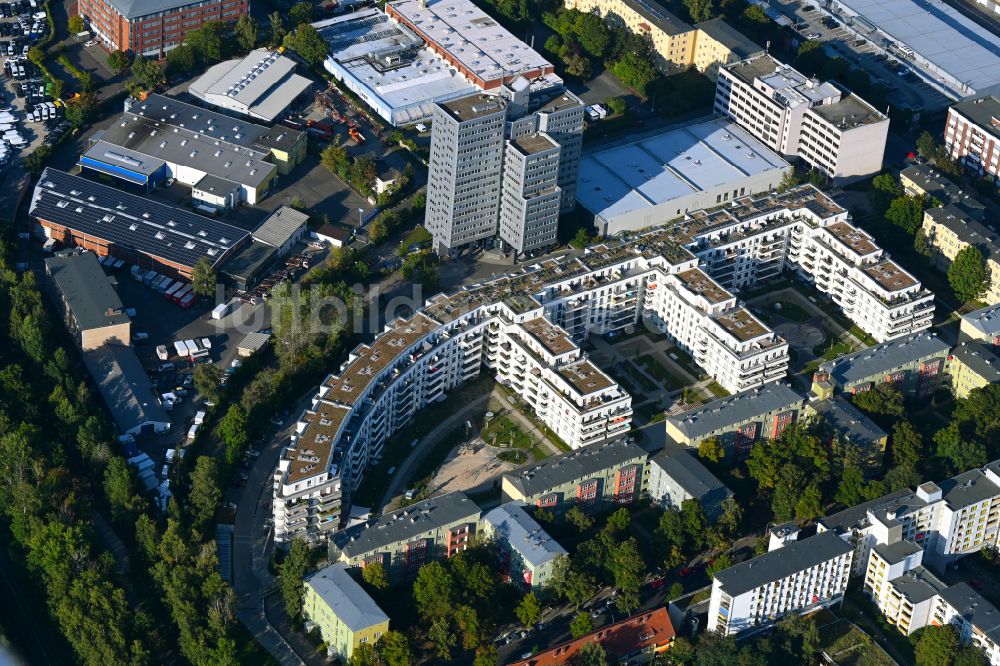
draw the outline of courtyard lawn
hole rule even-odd
[[[535,440],[526,434],[508,417],[502,414],[498,414],[487,424],[483,428],[481,434],[483,441],[493,446],[520,449],[530,449],[536,445]]]
[[[722,398],[727,397],[731,394],[717,382],[713,380],[706,388],[717,398]]]
[[[824,343],[815,347],[813,351],[815,355],[825,360],[833,360],[850,353],[853,351],[852,345],[846,341],[829,338]]]
[[[693,377],[697,379],[701,377],[703,373],[694,362],[692,358],[684,351],[676,347],[672,347],[665,350],[665,354]]]
[[[634,361],[642,367],[648,374],[656,379],[668,391],[673,391],[683,387],[685,383],[682,379],[671,373],[664,365],[651,355],[646,355],[640,357]]]
[[[427,243],[431,241],[432,237],[429,231],[422,225],[418,225],[412,230],[411,230],[403,240],[401,246],[404,251],[408,251],[408,248],[412,245]]]

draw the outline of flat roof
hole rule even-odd
[[[695,28],[705,33],[714,40],[724,45],[735,55],[743,60],[766,50],[748,38],[738,30],[733,27],[721,17],[717,17],[694,25]]]
[[[572,351],[578,348],[562,328],[558,327],[542,317],[520,323],[520,327],[524,330],[550,353],[556,356]]]
[[[327,606],[336,618],[354,633],[376,625],[388,623],[390,618],[352,577],[344,563],[334,563],[306,577],[305,582]]]
[[[511,140],[511,144],[518,148],[521,153],[525,155],[530,155],[557,148],[559,145],[546,135],[542,133],[534,133]]]
[[[462,520],[478,522],[481,513],[479,507],[462,492],[457,491],[416,503],[408,507],[380,515],[365,522],[333,533],[329,541],[349,559],[400,542],[406,542],[425,533]]]
[[[103,140],[98,140],[82,154],[82,158],[87,158],[114,167],[116,171],[122,169],[149,177],[165,165],[164,160],[157,157],[134,151],[124,147],[112,144]]]
[[[514,549],[526,563],[535,568],[552,561],[561,556],[568,555],[567,551],[546,532],[526,511],[524,502],[514,501],[500,505],[483,515],[482,520],[490,525],[496,533]]]
[[[607,469],[615,468],[636,460],[645,461],[647,454],[642,448],[622,439],[591,445],[574,451],[553,456],[535,465],[526,466],[502,476],[526,497],[534,496],[578,479],[585,480]]]
[[[735,597],[767,584],[778,581],[843,555],[853,552],[853,547],[831,530],[804,539],[791,542],[769,552],[733,566],[715,574],[715,578],[719,580],[725,593]]]
[[[832,235],[842,244],[859,256],[867,256],[876,252],[880,249],[874,242],[871,236],[866,232],[846,222],[838,221],[823,228]]]
[[[478,93],[471,95],[439,103],[438,106],[454,119],[460,122],[488,116],[501,112],[505,109],[506,103],[504,99],[500,97],[483,93]]]
[[[995,606],[967,583],[962,581],[939,592],[940,597],[955,609],[962,618],[983,632],[992,634],[991,639],[996,640],[995,632],[1000,626],[1000,613]]]
[[[716,477],[686,449],[671,443],[667,442],[664,450],[652,458],[650,462],[657,466],[689,495],[704,504],[713,504],[733,495],[732,491]]]
[[[886,259],[864,269],[865,273],[885,290],[891,292],[906,289],[916,285],[917,281],[912,276],[893,261]]]
[[[720,303],[733,298],[732,294],[720,286],[703,271],[697,268],[675,274],[687,290],[704,297],[709,303],[714,304]]]
[[[305,412],[301,420],[306,422],[306,426],[299,435],[294,447],[286,449],[284,453],[285,459],[290,460],[285,483],[290,484],[325,473],[330,470],[338,431],[350,412],[348,408],[337,405],[325,400],[320,400],[312,411]]]
[[[111,243],[120,248],[135,250],[182,266],[193,267],[199,258],[206,257],[215,265],[231,250],[242,243],[250,235],[247,231],[220,221],[166,205],[51,168],[46,168],[34,190],[29,211],[32,217],[49,221]]]
[[[308,215],[288,206],[281,206],[264,221],[252,234],[253,239],[279,248],[299,232],[307,223],[309,219]]]
[[[105,344],[97,348],[82,352],[84,362],[87,367],[120,431],[124,433],[136,430],[146,424],[164,424],[169,427],[170,421],[168,415],[159,402],[151,382],[134,351],[131,347],[117,344]]]
[[[586,396],[610,387],[615,384],[613,380],[596,366],[588,360],[582,360],[563,365],[556,368],[559,375],[571,384],[580,395]]]
[[[840,385],[844,385],[897,369],[909,363],[933,356],[945,356],[950,350],[950,346],[934,333],[924,331],[915,333],[878,344],[872,347],[823,364],[821,370],[829,372]]]
[[[130,318],[125,314],[121,300],[106,276],[95,254],[91,252],[84,252],[49,258],[45,259],[46,269],[62,296],[66,301],[81,329],[86,330],[128,323]],[[126,345],[129,340],[122,340]]]
[[[438,328],[437,324],[418,311],[410,320],[399,320],[394,322],[369,345],[360,345],[352,351],[349,362],[341,369],[340,375],[330,375],[324,383],[325,389],[324,398],[348,406],[355,405],[367,388],[383,370],[399,360],[418,341]]]
[[[311,86],[312,81],[295,73],[295,61],[268,49],[260,48],[252,51],[244,57],[222,62],[211,67],[200,77],[189,85],[188,92],[199,99],[215,104],[227,103],[240,108],[244,113],[270,121],[280,115],[288,105]]]
[[[902,562],[908,557],[922,551],[922,548],[909,541],[902,540],[890,544],[884,543],[878,543],[872,549],[884,560],[890,564],[894,564]]]
[[[543,56],[511,33],[469,0],[396,0],[387,4],[386,10],[390,15],[396,13],[403,18],[427,41],[437,45],[468,70],[485,81],[510,78],[519,74],[540,70],[552,72],[554,67]]]
[[[728,65],[724,68],[745,83],[754,87],[759,82],[772,89],[777,96],[775,101],[785,107],[794,108],[804,104],[812,107],[832,98],[839,98],[842,94],[840,89],[828,82],[821,82],[814,78],[808,77],[791,66],[781,62],[768,53],[763,53],[734,64]]]
[[[262,242],[251,241],[240,248],[227,260],[220,272],[224,275],[244,280],[249,281],[269,267],[275,262],[277,250],[274,246]]]
[[[850,94],[833,103],[816,106],[810,110],[840,129],[845,130],[888,121],[888,116],[877,110],[861,98],[854,94]]]
[[[677,415],[668,416],[667,420],[688,437],[694,439],[710,434],[749,420],[762,417],[768,413],[782,411],[792,408],[799,408],[803,405],[805,398],[785,383],[772,383],[710,402]]]
[[[963,101],[953,105],[952,109],[974,123],[986,133],[1000,139],[1000,99],[991,95]]]
[[[198,190],[202,192],[211,193],[222,195],[228,194],[238,188],[239,184],[221,177],[208,173],[196,182],[192,187],[193,190]]]
[[[739,307],[711,319],[716,322],[737,339],[745,342],[773,332],[765,326],[744,307]]]
[[[839,0],[844,7],[861,16],[896,41],[908,45],[920,56],[951,75],[955,80],[968,83],[974,91],[1000,85],[1000,40],[991,32],[944,2],[930,2],[914,0]]]
[[[953,510],[979,503],[990,498],[1000,495],[1000,488],[995,484],[979,469],[972,469],[942,481],[937,484],[942,491],[942,498]]]
[[[898,592],[912,603],[920,603],[930,599],[947,589],[947,585],[923,566],[918,566],[889,581],[889,582]]]
[[[848,532],[867,523],[867,515],[869,511],[891,503],[900,501],[913,495],[913,491],[906,489],[901,489],[876,499],[870,500],[819,519],[818,521],[825,529],[840,533]]]
[[[581,158],[577,194],[578,201],[591,212],[606,218],[666,203],[691,194],[742,181],[748,177],[787,168],[789,163],[733,123],[723,119],[713,119],[586,155]]]

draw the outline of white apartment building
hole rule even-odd
[[[834,84],[811,79],[767,54],[760,55],[720,68],[716,91],[715,111],[729,117],[769,147],[787,157],[797,157],[834,180],[845,181],[870,176],[881,170],[889,123],[889,118],[855,95],[845,94]]]
[[[787,615],[804,613],[841,603],[847,587],[853,553],[852,547],[834,534],[824,533],[797,541],[797,533],[791,533],[788,539],[772,539],[769,552],[717,573],[713,578],[708,617],[708,629],[728,636],[763,630]]]

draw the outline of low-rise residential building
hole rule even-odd
[[[691,499],[698,501],[709,518],[714,520],[721,513],[721,505],[724,500],[733,496],[733,492],[711,473],[705,466],[686,450],[668,441],[664,450],[651,458],[649,464],[648,494],[653,501],[665,508],[679,509],[684,501]]]
[[[986,96],[973,99],[967,99],[950,107],[945,128],[944,140],[945,148],[952,159],[957,160],[973,173],[991,178],[996,182],[1000,177],[1000,100],[995,96]]]
[[[717,17],[695,25],[695,46],[693,56],[693,67],[712,81],[717,81],[720,68],[763,54],[765,49],[751,40],[720,17]]]
[[[50,284],[53,300],[62,314],[65,325],[79,347],[86,352],[109,342],[129,346],[131,339],[131,322],[117,293],[111,285],[94,253],[84,252],[68,252],[45,260],[45,272]]]
[[[834,84],[809,78],[766,53],[720,68],[714,110],[731,118],[770,148],[789,158],[799,157],[810,166],[836,181],[849,181],[874,175],[881,170],[890,119],[858,96],[844,92]]]
[[[708,629],[728,636],[763,630],[787,615],[805,613],[816,609],[838,605],[842,602],[847,586],[854,549],[836,534],[821,533],[798,541],[794,534],[788,541],[777,541],[775,549],[717,573],[713,578],[708,617]]]
[[[689,447],[697,447],[701,442],[713,437],[718,439],[729,453],[744,454],[759,440],[774,440],[787,426],[796,421],[805,404],[806,398],[783,382],[776,382],[761,387],[709,402],[678,414],[668,416],[665,420],[668,437],[679,444]]]
[[[993,341],[987,342],[976,340],[970,340],[961,343],[954,349],[949,357],[947,366],[953,392],[957,398],[966,398],[973,389],[983,388],[992,383],[1000,383],[1000,354],[996,345]]]
[[[501,560],[500,565],[501,575],[508,580],[529,590],[543,587],[552,577],[555,565],[559,558],[567,556],[568,552],[546,532],[528,512],[523,502],[513,500],[485,513],[480,522],[482,534],[495,539],[499,547]]]
[[[954,183],[934,166],[928,163],[920,163],[907,166],[898,174],[905,194],[912,196],[921,196],[938,201],[943,205],[951,204],[956,206],[969,216],[981,221],[985,219],[986,213],[986,208],[984,204],[973,196],[964,188]]]
[[[977,247],[983,254],[989,274],[989,280],[985,291],[978,299],[990,305],[1000,303],[1000,233],[988,223],[979,221],[955,205],[951,204],[941,207],[931,208],[925,211],[922,229],[931,250],[932,263],[945,271],[961,250],[971,246]]]
[[[940,384],[951,347],[934,332],[920,332],[879,344],[867,349],[822,364],[814,377],[814,390],[819,393],[833,389],[852,394],[868,390],[880,383],[892,383],[908,397],[917,397],[931,395]]]
[[[480,508],[461,492],[454,492],[416,503],[408,507],[378,516],[330,535],[329,542],[329,556],[331,561],[344,563],[349,568],[362,568],[374,562],[380,562],[391,580],[397,581],[414,577],[421,566],[434,560],[448,558],[467,549],[476,531],[480,518]]]
[[[810,400],[806,407],[807,414],[814,415],[821,419],[821,431],[829,442],[835,440],[844,445],[850,445],[859,451],[861,463],[868,475],[873,475],[881,471],[888,438],[888,434],[844,397],[838,395],[822,400],[816,399]]]
[[[586,511],[596,508],[631,503],[639,499],[646,486],[646,462],[648,455],[643,449],[624,440],[620,439],[583,448],[579,450],[551,457],[539,463],[502,475],[501,489],[505,500],[517,500],[552,511],[563,511],[572,506],[578,506]]]
[[[510,666],[559,666],[573,662],[573,658],[587,645],[597,643],[602,647],[610,663],[615,663],[637,655],[647,658],[668,651],[676,635],[666,607],[661,607],[649,611],[645,611],[606,626],[596,631],[516,661],[511,662]]]
[[[974,311],[962,316],[960,322],[960,339],[982,340],[995,345],[1000,343],[1000,303],[985,307]]]
[[[307,620],[316,624],[327,647],[328,655],[348,660],[361,645],[374,645],[389,629],[390,618],[352,577],[345,563],[335,563],[307,576],[304,581],[303,613]]]

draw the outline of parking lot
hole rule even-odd
[[[796,30],[803,38],[822,42],[831,56],[843,57],[853,64],[860,65],[871,77],[873,82],[882,84],[889,89],[897,105],[930,111],[942,109],[950,104],[950,100],[910,71],[912,64],[905,61],[901,54],[892,54],[880,44],[874,43],[844,24],[842,18],[830,16],[818,3],[802,2],[795,0],[774,0],[771,6],[796,23]]]

